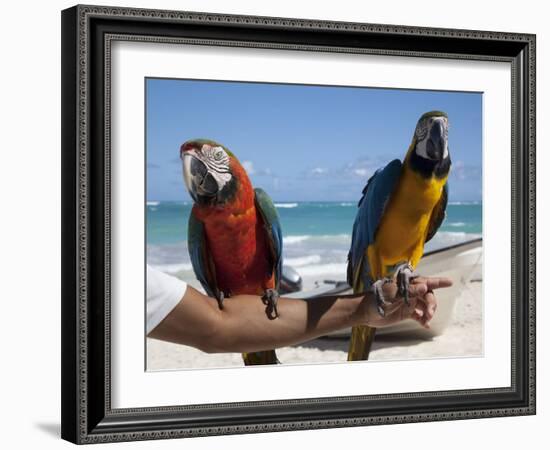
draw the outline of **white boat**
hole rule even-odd
[[[414,320],[407,320],[393,326],[377,329],[378,335],[407,332],[417,332],[423,334],[427,337],[441,334],[452,319],[455,306],[464,290],[469,288],[470,283],[482,282],[482,265],[483,259],[482,238],[469,241],[429,252],[424,255],[416,269],[418,273],[424,276],[436,277],[443,276],[451,278],[453,282],[452,287],[441,289],[437,291],[438,306],[436,314],[430,324],[430,330],[423,330]],[[286,297],[303,298],[309,298],[321,295],[329,295],[351,293],[348,283],[340,282],[335,284],[324,284],[312,290],[296,292],[291,294],[285,294]],[[332,336],[346,336],[351,330],[347,329],[332,334]]]

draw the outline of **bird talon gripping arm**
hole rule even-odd
[[[224,294],[223,292],[219,292],[218,296],[216,297],[216,301],[217,299],[219,309],[222,310],[224,309],[223,304],[224,298]]]
[[[279,297],[279,293],[275,290],[271,289],[267,289],[262,297],[262,301],[266,306],[266,314],[268,318],[272,320],[280,316],[277,309],[277,304]]]
[[[432,111],[422,115],[417,124],[410,147],[403,161],[396,159],[375,173],[368,181],[359,204],[353,228],[352,242],[348,258],[348,282],[355,292],[361,292],[371,286],[381,291],[380,281],[387,277],[396,277],[400,294],[408,304],[408,284],[416,275],[413,271],[423,254],[424,244],[432,238],[444,219],[448,193],[447,180],[451,165],[448,143],[448,118],[446,112]],[[348,354],[348,360],[367,360],[376,329],[363,326],[353,327]],[[383,316],[382,300],[377,297],[379,310]]]
[[[392,303],[386,301],[385,296],[383,292],[383,285],[392,282],[392,278],[382,278],[371,284],[371,288],[375,296],[377,306],[377,310],[381,317],[385,316],[384,307]]]

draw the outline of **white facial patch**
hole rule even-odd
[[[221,191],[226,184],[231,180],[232,176],[229,167],[229,156],[225,150],[220,146],[213,147],[206,144],[202,148],[202,156],[201,161],[207,165],[209,172],[216,181],[220,191]]]
[[[428,159],[432,159],[427,152],[427,144],[432,127],[438,123],[442,124],[444,141],[443,158],[444,159],[448,157],[448,119],[443,116],[436,116],[432,117],[426,117],[419,122],[416,128],[415,133],[417,140],[416,149],[416,153],[423,158]]]

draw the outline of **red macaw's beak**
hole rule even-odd
[[[180,154],[183,164],[183,175],[186,187],[194,201],[200,203],[208,203],[217,195],[219,188],[215,179],[209,171],[207,164],[202,159],[202,152],[190,144],[186,143],[180,148]]]

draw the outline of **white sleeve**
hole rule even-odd
[[[147,287],[146,304],[146,331],[147,335],[170,313],[183,297],[187,288],[187,283],[153,268],[147,265],[147,278],[146,283]]]

